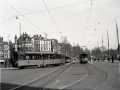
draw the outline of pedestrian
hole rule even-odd
[[[114,63],[114,57],[112,55],[112,59],[111,57],[112,60],[112,63]]]
[[[7,67],[7,60],[5,58],[4,63],[4,67]]]

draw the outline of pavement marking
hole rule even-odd
[[[62,67],[60,67],[56,69],[47,73],[43,74],[39,77],[29,81],[23,84],[9,90],[15,90],[19,88],[32,83],[48,75],[54,72],[55,72],[61,68]],[[70,64],[72,63],[68,63],[66,64],[64,65],[66,66]]]
[[[86,74],[78,80],[74,82],[63,86],[58,88],[59,89],[64,89],[69,87],[78,83],[87,77],[88,77],[88,74]]]

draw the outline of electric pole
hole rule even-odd
[[[19,29],[19,33],[21,37],[21,22],[20,24],[19,19],[17,15],[16,18],[17,22],[18,20],[19,27],[18,25]]]
[[[108,61],[109,59],[109,35],[107,30],[107,34],[108,46]]]
[[[104,44],[103,37],[103,33],[102,35],[102,48],[104,48],[103,42]]]
[[[117,38],[118,46],[117,51],[118,49],[118,55],[120,53],[119,40],[119,34],[117,22],[115,20],[116,28]]]
[[[17,43],[18,43],[18,46],[20,52],[22,48],[21,37],[20,39],[21,35],[21,24],[19,20],[19,17],[17,15],[16,18],[18,25],[18,30],[20,35],[19,40]]]
[[[90,8],[92,8],[93,4],[93,0],[90,0]]]

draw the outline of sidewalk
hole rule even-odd
[[[0,68],[0,70],[14,70],[19,68],[9,67],[5,68],[4,66],[4,68]]]
[[[0,70],[7,69],[19,69],[11,66],[9,66],[5,67],[3,64],[0,64]]]
[[[112,63],[112,61],[105,60],[103,61],[97,61],[89,62],[89,64],[100,63]],[[120,61],[116,60],[115,59],[113,63],[120,63]]]

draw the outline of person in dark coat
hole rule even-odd
[[[112,60],[112,63],[114,63],[114,57],[112,55],[112,59],[111,57]]]

